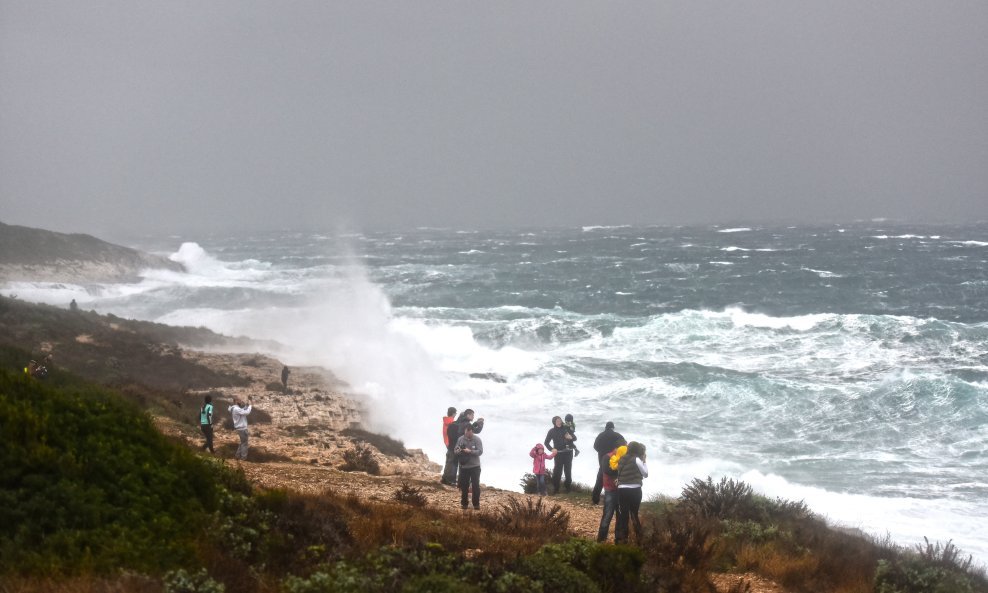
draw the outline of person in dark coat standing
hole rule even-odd
[[[594,442],[593,448],[598,454],[599,467],[595,483],[592,493],[592,501],[594,505],[599,504],[603,485],[603,475],[605,466],[609,461],[609,453],[619,446],[628,444],[622,435],[614,430],[615,427],[613,421],[607,421],[603,432],[599,433]]]
[[[283,385],[283,389],[287,390],[287,384],[290,372],[290,369],[285,364],[281,372],[281,381]]]
[[[553,486],[553,495],[558,494],[562,475],[565,473],[565,481],[564,486],[566,494],[570,492],[572,480],[573,443],[577,437],[565,426],[561,417],[556,416],[552,418],[553,426],[547,433],[544,444],[547,449],[556,450],[552,480]]]

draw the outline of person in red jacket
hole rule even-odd
[[[455,421],[456,411],[456,407],[449,407],[446,416],[442,418],[443,423],[442,427],[444,444],[445,444],[447,451],[441,483],[452,486],[456,486],[457,460],[453,451],[453,446],[455,442],[451,444],[449,434],[449,426]]]

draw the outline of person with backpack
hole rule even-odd
[[[642,479],[648,477],[648,469],[646,463],[645,445],[633,440],[627,447],[625,454],[621,456],[616,465],[618,490],[618,517],[615,529],[615,543],[627,543],[629,533],[629,518],[633,524],[636,538],[640,542],[642,529],[639,517],[639,511],[642,498]]]
[[[213,440],[213,410],[212,399],[210,395],[204,396],[204,402],[200,410],[200,429],[205,438],[204,450],[208,450],[210,453],[214,453]]]

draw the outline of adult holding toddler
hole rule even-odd
[[[556,451],[552,480],[553,484],[553,495],[558,494],[562,474],[565,473],[565,492],[570,493],[572,481],[573,442],[577,439],[575,435],[565,426],[561,417],[555,416],[552,420],[553,426],[547,433],[544,443],[545,448]]]

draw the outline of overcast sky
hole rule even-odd
[[[914,221],[988,220],[988,3],[983,0],[586,2],[422,1],[86,1],[0,0],[0,221],[59,230],[109,234],[200,230],[377,228],[436,226],[464,228],[782,221],[843,221],[881,217]]]

